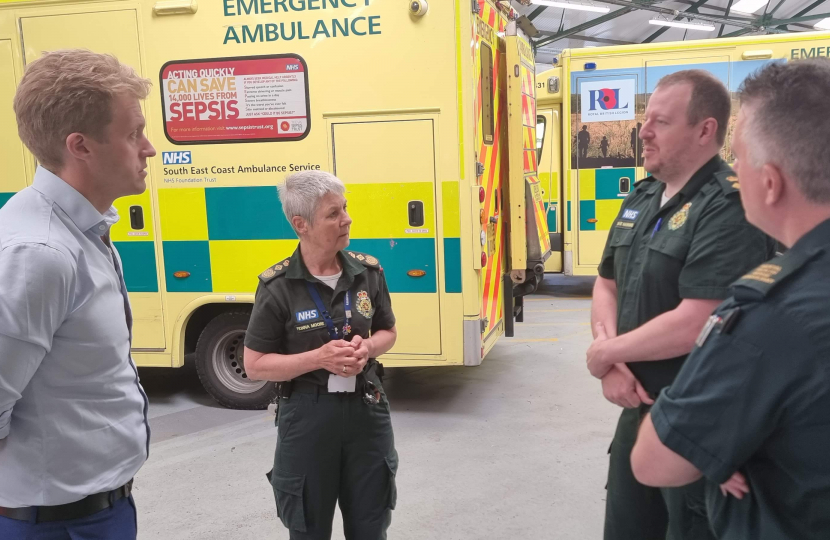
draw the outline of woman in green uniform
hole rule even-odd
[[[396,499],[395,477],[398,461],[394,443],[389,406],[381,383],[382,367],[374,358],[390,350],[396,339],[395,321],[384,274],[375,256],[348,251],[351,218],[347,214],[344,183],[331,174],[317,170],[289,175],[278,190],[285,214],[301,241],[293,255],[262,272],[245,341],[244,364],[249,378],[282,382],[278,411],[278,438],[273,469],[268,475],[274,491],[279,517],[290,532],[290,540],[330,539],[335,505],[340,502],[346,540],[384,540]]]

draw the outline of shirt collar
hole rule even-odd
[[[719,170],[723,166],[724,162],[720,155],[716,155],[700,168],[690,179],[679,192],[684,200],[688,200],[692,197],[711,179],[713,174]]]
[[[96,209],[89,200],[59,177],[45,168],[38,166],[34,177],[33,188],[60,207],[82,232],[92,229],[95,234],[102,235],[107,234],[110,227],[120,219],[115,207],[110,207],[103,215]]]
[[[285,274],[287,278],[294,279],[304,279],[308,281],[317,281],[309,271],[302,258],[299,244],[295,251],[289,259],[289,267]],[[365,266],[345,255],[341,250],[338,255],[344,274],[351,278],[365,271]]]
[[[826,220],[801,237],[792,247],[790,251],[794,253],[801,252],[811,254],[829,245],[830,245],[830,220]]]

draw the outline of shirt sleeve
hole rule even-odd
[[[662,392],[651,411],[652,420],[660,440],[669,448],[689,461],[711,481],[718,484],[725,482],[754,454],[776,427],[789,399],[794,399],[791,383],[794,377],[786,362],[779,361],[788,349],[797,350],[798,330],[776,318],[771,307],[754,306],[752,313],[744,314],[732,334],[727,335],[712,331],[702,347],[694,350],[683,366],[673,384]],[[775,343],[758,343],[751,336],[780,336]]]
[[[738,200],[721,197],[706,208],[697,225],[686,260],[679,277],[679,295],[685,299],[703,299],[722,300],[728,297],[730,285],[738,279],[773,256],[772,243],[766,235],[746,221],[743,209]]]
[[[254,351],[262,353],[280,353],[285,335],[285,325],[287,321],[286,306],[281,306],[270,290],[260,282],[256,292],[255,301],[245,338],[245,346]]]
[[[16,244],[0,251],[0,439],[7,437],[11,429],[11,418],[14,405],[18,401],[46,355],[52,349],[53,337],[69,313],[75,285],[75,270],[68,257],[54,248],[41,244]]]
[[[378,276],[378,289],[374,297],[375,310],[372,317],[371,330],[373,332],[380,330],[388,330],[394,327],[396,322],[394,314],[392,310],[391,299],[385,278],[385,273],[381,270]]]

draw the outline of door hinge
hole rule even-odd
[[[479,177],[483,176],[485,171],[485,167],[483,163],[477,161],[476,164],[476,176]]]
[[[489,325],[489,318],[485,317],[485,318],[480,320],[481,332],[483,334],[485,333]]]

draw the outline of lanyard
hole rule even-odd
[[[306,285],[309,293],[326,325],[327,329],[332,340],[340,339],[336,328],[328,310],[326,310],[318,290],[314,284],[306,281]],[[345,319],[342,331],[342,335],[344,339],[351,333],[350,318],[351,320],[351,309],[350,292],[347,290],[345,294],[344,303]]]

